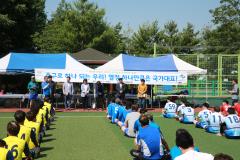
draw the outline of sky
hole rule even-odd
[[[188,22],[192,23],[197,30],[201,30],[204,26],[212,26],[211,20],[212,18],[209,12],[210,9],[213,9],[219,6],[219,0],[91,0],[89,1],[97,3],[100,8],[104,8],[106,13],[105,18],[110,25],[114,25],[119,22],[123,24],[124,29],[128,29],[130,27],[135,32],[141,24],[151,22],[157,19],[161,28],[166,23],[171,20],[176,21],[180,30],[185,27]],[[46,6],[45,10],[49,19],[51,18],[51,14],[55,11],[58,5],[61,0],[46,0]],[[75,0],[65,0],[69,2],[73,2]]]

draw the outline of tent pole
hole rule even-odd
[[[206,96],[205,99],[207,103],[208,100],[208,78],[206,74]]]
[[[154,85],[151,85],[151,108],[153,108],[153,87],[152,86]]]

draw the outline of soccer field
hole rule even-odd
[[[129,151],[133,146],[133,139],[124,137],[122,133],[117,126],[110,124],[106,118],[104,113],[57,113],[57,117],[50,130],[48,130],[41,147],[41,157],[38,159],[45,160],[110,160],[128,160],[132,158],[129,155]],[[240,159],[240,151],[239,153],[240,140],[231,140],[206,133],[202,130],[196,128],[192,125],[185,125],[173,120],[161,118],[158,113],[154,113],[155,121],[159,124],[170,147],[174,146],[175,136],[175,131],[179,128],[186,128],[193,136],[195,141],[195,145],[199,147],[201,151],[208,152],[213,154],[223,152],[233,156],[235,160]],[[8,121],[13,120],[13,113],[0,113],[0,138],[4,138],[6,135],[6,125]]]

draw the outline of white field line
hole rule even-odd
[[[58,118],[106,118],[106,116],[100,116],[94,115],[96,116],[85,115],[87,116],[55,116]],[[13,117],[0,117],[0,119],[13,119]],[[160,116],[153,116],[156,117],[163,117],[159,115]]]

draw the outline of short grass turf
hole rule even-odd
[[[56,121],[52,123],[51,129],[47,131],[46,135],[44,138],[41,148],[41,157],[38,159],[45,160],[110,160],[130,160],[129,150],[134,147],[132,139],[124,137],[121,131],[116,125],[110,124],[106,118],[104,113],[57,113]],[[171,147],[174,145],[175,137],[175,131],[179,128],[186,128],[193,136],[195,141],[195,145],[199,147],[201,151],[213,154],[222,152],[231,155],[236,160],[240,159],[240,152],[239,148],[240,144],[240,140],[229,140],[224,137],[220,137],[204,132],[204,130],[198,129],[191,125],[184,125],[172,119],[165,119],[158,116],[160,115],[154,112],[155,120],[160,126],[168,143]],[[0,113],[0,138],[4,138],[6,134],[6,125],[8,121],[13,120],[13,113]]]

